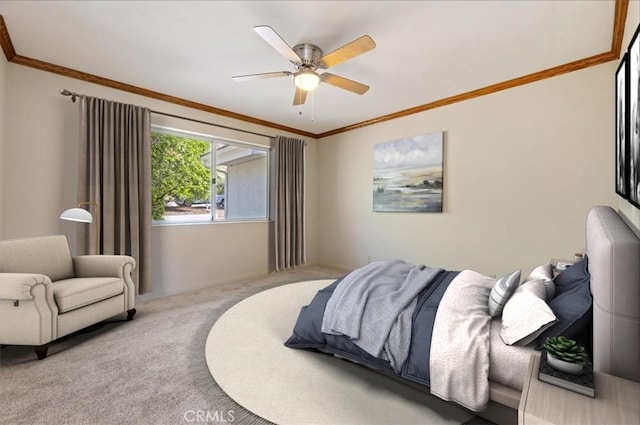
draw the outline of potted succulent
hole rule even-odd
[[[553,367],[561,371],[572,374],[581,374],[588,358],[586,350],[583,346],[579,345],[576,341],[562,336],[550,337],[545,340],[544,347],[547,352],[547,362]]]

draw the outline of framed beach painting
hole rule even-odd
[[[374,148],[373,196],[373,210],[377,212],[443,212],[443,146],[444,132],[437,132],[376,144]]]
[[[625,54],[616,71],[616,87],[615,91],[616,99],[616,122],[615,145],[615,168],[616,172],[615,179],[615,189],[617,194],[626,199],[628,198],[629,174],[628,162],[629,162],[628,154],[629,150],[628,146],[629,138],[629,118],[628,114],[629,108],[628,83],[629,77],[628,54]]]
[[[634,206],[640,208],[640,46],[639,27],[636,31],[629,46],[627,57],[629,69],[629,103],[630,117],[629,121],[628,162],[628,184],[629,186],[628,199]]]

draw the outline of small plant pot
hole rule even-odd
[[[568,362],[557,358],[547,353],[547,360],[550,366],[558,370],[569,374],[578,375],[583,373],[584,365],[575,363]]]

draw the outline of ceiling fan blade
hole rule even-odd
[[[335,50],[320,58],[319,63],[319,67],[325,69],[336,65],[354,57],[374,49],[376,45],[372,38],[367,35],[365,35]]]
[[[293,73],[286,71],[280,71],[278,72],[274,72],[254,74],[235,76],[232,77],[233,81],[242,82],[251,80],[271,78],[289,76]]]
[[[257,26],[253,28],[255,32],[259,35],[277,51],[284,57],[289,61],[293,63],[300,63],[303,61],[284,40],[269,26],[264,25],[262,26]]]
[[[295,92],[294,96],[293,103],[294,106],[299,105],[301,105],[305,103],[307,94],[307,91],[299,89],[297,86]]]
[[[329,84],[357,94],[361,95],[365,93],[369,90],[369,86],[360,83],[346,78],[329,73],[324,73],[320,75],[321,82],[322,81]]]

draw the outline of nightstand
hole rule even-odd
[[[574,424],[585,425],[589,424],[606,425],[640,425],[640,383],[628,380],[598,372],[594,372],[595,387],[596,396],[593,398],[540,381],[537,379],[540,353],[532,354],[524,384],[518,411],[518,425],[569,425]]]

